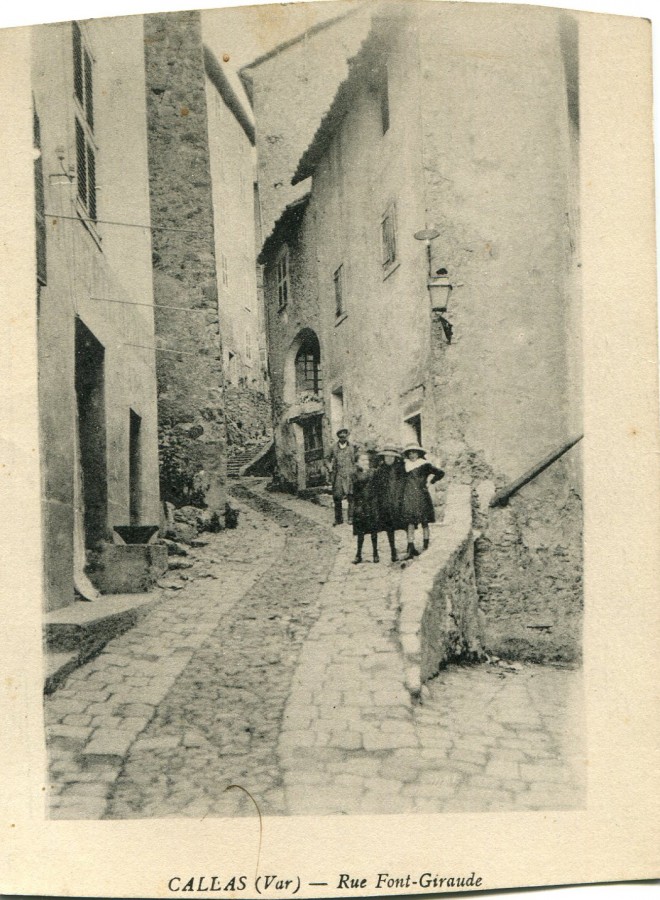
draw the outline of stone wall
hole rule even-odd
[[[226,419],[228,453],[231,453],[239,449],[246,450],[259,447],[272,438],[272,421],[270,401],[266,395],[249,389],[226,384],[225,391]]]
[[[471,504],[469,487],[456,485],[450,490],[443,523],[431,526],[431,545],[403,574],[400,589],[399,634],[404,655],[406,686],[413,696],[419,695],[422,685],[450,661],[478,659],[481,655],[484,626],[483,616],[479,607],[474,568],[474,545],[471,527]]]
[[[194,499],[222,512],[226,499],[226,434],[223,389],[222,347],[219,327],[212,188],[209,161],[209,139],[204,59],[199,15],[198,11],[149,15],[144,17],[150,186],[157,344],[173,352],[157,352],[159,427],[161,451],[161,490],[163,498],[179,504],[191,499],[182,495],[196,483]],[[166,307],[185,307],[184,312]]]
[[[485,645],[489,653],[502,657],[544,662],[571,662],[581,658],[583,602],[582,502],[571,477],[571,461],[564,457],[513,496],[506,507],[490,509],[481,517],[482,529],[475,546],[475,561],[480,600],[487,622]]]

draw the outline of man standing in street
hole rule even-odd
[[[341,525],[343,521],[343,510],[342,505],[345,497],[348,502],[348,523],[352,523],[353,511],[353,483],[356,469],[357,449],[349,440],[349,429],[342,427],[336,432],[338,440],[333,446],[328,457],[327,464],[330,476],[334,505],[335,525]]]

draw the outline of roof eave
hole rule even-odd
[[[233,114],[249,140],[254,147],[256,138],[254,125],[217,59],[208,46],[204,45],[204,61],[206,73],[228,108]]]

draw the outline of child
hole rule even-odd
[[[427,485],[428,476],[433,476],[432,484],[444,477],[444,472],[426,460],[426,451],[415,442],[406,446],[403,452],[405,473],[402,506],[402,518],[407,530],[407,559],[412,559],[419,554],[414,545],[414,534],[416,526],[421,524],[423,532],[423,550],[428,549],[430,536],[429,523],[436,521],[432,500]]]
[[[374,564],[379,562],[378,545],[379,516],[378,511],[378,496],[375,489],[374,478],[375,474],[370,457],[367,453],[362,452],[358,457],[353,486],[353,532],[357,537],[357,550],[354,565],[362,562],[362,552],[365,534],[370,534],[371,538]]]
[[[386,530],[390,548],[392,563],[398,560],[395,544],[395,531],[404,527],[402,520],[402,504],[404,481],[404,466],[401,454],[395,447],[388,445],[383,447],[378,454],[382,461],[374,476],[374,485],[379,507],[380,530]]]

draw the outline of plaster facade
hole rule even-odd
[[[225,408],[228,454],[238,447],[242,450],[262,445],[271,433],[271,426],[263,309],[263,292],[258,290],[256,258],[259,203],[255,203],[256,157],[254,147],[254,131],[244,117],[238,118],[234,111],[237,101],[216,59],[205,50],[210,164],[212,188],[215,248],[218,282],[218,297],[220,328],[223,339],[223,359],[225,383]]]
[[[32,31],[32,84],[43,180],[43,267],[38,292],[38,345],[44,535],[44,584],[46,609],[61,608],[74,600],[74,542],[77,471],[75,460],[81,460],[84,503],[83,531],[87,548],[111,539],[113,525],[157,524],[159,515],[156,395],[150,229],[123,227],[108,222],[149,224],[146,123],[142,19],[132,17],[34,27]],[[84,91],[74,75],[74,41],[78,41],[78,59],[88,59]],[[77,143],[76,128],[84,130],[85,150]]]
[[[283,481],[301,488],[306,480],[297,424],[286,403],[288,368],[302,329],[318,335],[323,380],[319,400],[326,446],[339,423],[350,426],[355,442],[371,445],[419,439],[448,473],[435,501],[451,481],[471,484],[479,537],[475,548],[478,591],[494,622],[504,611],[522,635],[552,608],[557,622],[576,635],[571,653],[578,654],[581,605],[581,462],[579,445],[512,498],[506,509],[487,509],[494,490],[514,480],[581,429],[580,310],[579,281],[577,35],[573,20],[553,10],[528,10],[521,19],[515,8],[418,4],[402,15],[374,17],[374,26],[294,172],[294,182],[312,187],[303,216],[285,210],[263,250],[278,461]],[[286,248],[289,254],[291,295],[284,308],[278,295],[278,261]],[[491,630],[494,647],[506,652],[511,628]],[[413,235],[431,228],[436,234],[427,245]],[[341,303],[337,297],[337,272],[341,281]]]

